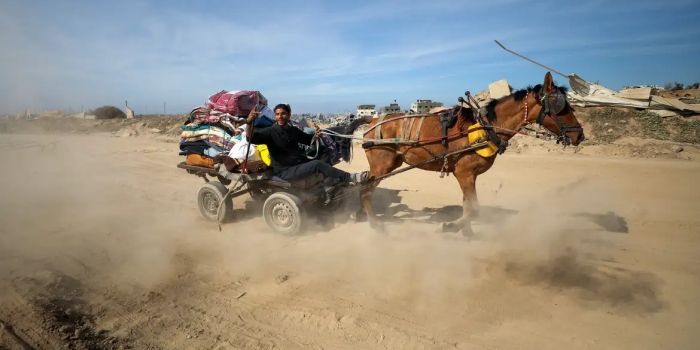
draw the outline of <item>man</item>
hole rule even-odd
[[[308,177],[318,172],[327,178],[334,178],[346,183],[356,184],[366,181],[369,175],[367,171],[360,173],[348,173],[319,160],[309,160],[304,154],[298,144],[310,145],[315,137],[321,137],[320,130],[317,126],[315,135],[308,134],[300,129],[290,125],[291,113],[291,107],[287,104],[278,104],[274,110],[275,124],[266,128],[250,131],[254,128],[246,127],[246,136],[251,144],[266,144],[269,151],[275,175],[285,180],[290,181]],[[252,110],[248,117],[247,124],[252,124],[259,114],[257,110]]]

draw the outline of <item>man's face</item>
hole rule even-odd
[[[278,125],[283,126],[287,125],[289,123],[290,117],[286,110],[282,109],[283,108],[279,108],[275,110],[275,119]]]

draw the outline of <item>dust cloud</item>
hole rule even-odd
[[[616,324],[627,315],[654,315],[667,313],[669,300],[661,293],[664,283],[655,273],[617,263],[620,241],[630,236],[625,199],[601,178],[572,176],[570,171],[544,185],[526,187],[528,179],[543,177],[535,168],[520,183],[504,182],[500,191],[486,195],[493,182],[482,185],[480,216],[473,221],[477,238],[468,241],[457,234],[436,232],[441,218],[453,216],[454,206],[421,209],[421,189],[379,192],[376,211],[386,213],[388,235],[375,234],[366,222],[356,223],[339,214],[337,227],[325,233],[315,228],[297,238],[272,235],[260,217],[261,205],[248,198],[236,201],[235,220],[218,231],[216,224],[203,220],[196,207],[195,193],[202,181],[173,167],[178,160],[170,145],[145,139],[123,139],[100,136],[2,135],[0,159],[5,166],[0,184],[0,283],[1,322],[12,324],[19,337],[33,344],[113,349],[113,344],[142,348],[309,348],[310,344],[323,344],[327,348],[460,348],[470,344],[499,345],[479,335],[509,331],[514,340],[524,336],[528,323],[556,329],[560,324],[544,322],[548,316],[529,310],[536,307],[568,318],[585,310],[618,315],[608,321]],[[386,183],[388,190],[436,180],[426,172],[416,172]],[[446,203],[460,203],[453,179],[433,186]],[[28,328],[41,329],[41,338],[27,335]],[[592,322],[587,332],[605,332]],[[518,341],[502,343],[504,348],[517,347]],[[549,299],[557,299],[557,310],[550,309]]]

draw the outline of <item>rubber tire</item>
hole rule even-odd
[[[269,228],[275,233],[286,236],[293,236],[298,234],[303,229],[307,218],[303,202],[296,196],[292,194],[284,192],[277,192],[270,195],[265,201],[263,205],[263,216]],[[292,219],[292,223],[289,227],[285,228],[278,226],[274,221],[272,217],[272,211],[277,204],[286,205],[290,211],[290,215]]]
[[[211,181],[203,184],[200,188],[197,195],[197,203],[201,213],[207,220],[215,222],[217,221],[217,217],[216,213],[209,212],[205,205],[204,201],[206,195],[211,194],[215,196],[217,206],[220,204],[222,199],[228,191],[225,185],[216,181]],[[219,222],[222,223],[232,219],[233,209],[233,205],[232,198],[228,197],[220,209],[222,212],[219,216]],[[215,207],[213,210],[216,211]]]

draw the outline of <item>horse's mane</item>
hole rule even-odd
[[[467,121],[471,123],[476,123],[476,121],[473,109],[468,106],[463,106],[458,104],[451,107],[453,108],[455,113],[459,113],[461,108],[461,116],[462,120],[460,121],[460,125],[465,121]]]
[[[495,111],[495,107],[500,103],[511,99],[516,102],[522,101],[526,97],[528,93],[535,91],[540,91],[542,87],[542,84],[538,84],[534,86],[530,85],[522,89],[513,92],[509,95],[490,101],[486,107],[487,111],[486,117],[489,122],[495,122],[497,117]],[[568,92],[568,88],[565,86],[557,86],[555,82],[554,85],[562,94],[566,94]]]

